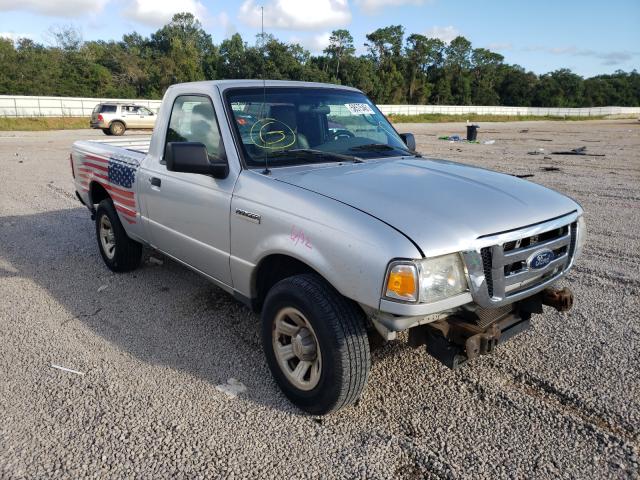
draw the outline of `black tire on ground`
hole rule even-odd
[[[356,304],[341,295],[317,274],[304,274],[287,278],[279,282],[268,292],[262,314],[262,342],[269,367],[276,381],[289,400],[301,409],[313,415],[327,414],[354,403],[358,400],[366,385],[370,368],[371,361],[364,314]],[[287,378],[277,359],[273,343],[275,324],[278,313],[291,306],[305,316],[314,331],[321,356],[321,368],[317,385],[311,391],[298,388]]]
[[[106,128],[103,128],[102,130],[105,135],[110,136],[112,135],[110,129]]]
[[[133,270],[139,266],[142,255],[142,245],[128,237],[120,221],[113,203],[111,199],[104,199],[99,204],[96,211],[96,236],[100,253],[104,261],[108,268],[115,272],[127,272]],[[108,252],[105,249],[105,241],[101,238],[109,229],[102,229],[103,222],[109,225],[113,240],[115,244],[114,248]]]
[[[123,123],[118,121],[113,121],[110,125],[109,129],[112,135],[119,136],[120,136],[124,134],[126,129],[124,124]]]

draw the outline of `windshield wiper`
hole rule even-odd
[[[352,147],[349,148],[350,151],[370,151],[374,152],[379,151],[390,151],[397,150],[405,152],[413,156],[420,157],[422,156],[415,152],[410,151],[410,150],[398,147],[394,147],[390,145],[386,144],[378,143],[373,143],[369,144],[365,144]]]
[[[308,155],[325,160],[340,162],[341,161],[347,161],[355,163],[363,163],[362,159],[356,156],[342,154],[333,152],[329,152],[313,149],[292,149],[288,150],[283,150],[271,152],[270,151],[269,156],[276,157],[289,157],[291,156],[303,158]]]

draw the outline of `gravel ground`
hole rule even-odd
[[[422,153],[521,175],[574,197],[584,206],[590,234],[585,253],[564,283],[577,295],[575,310],[563,315],[550,310],[534,319],[534,328],[456,372],[446,369],[424,352],[397,340],[376,351],[368,387],[359,405],[322,419],[305,416],[289,405],[272,380],[261,351],[257,317],[211,284],[175,263],[147,255],[144,266],[132,274],[116,275],[107,270],[99,256],[88,212],[74,198],[67,156],[73,139],[97,137],[92,131],[0,133],[0,478],[100,477],[353,478],[638,478],[640,438],[640,253],[640,125],[629,120],[598,122],[541,122],[480,125],[479,140],[495,139],[494,145],[448,143],[436,139],[441,134],[465,134],[462,124],[400,125],[400,131],[414,131]],[[546,152],[582,146],[607,157],[531,156],[526,153],[542,147]],[[78,370],[82,375],[51,368],[51,363]],[[239,394],[235,379],[247,387]]]

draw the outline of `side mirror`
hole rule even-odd
[[[401,133],[400,136],[406,145],[409,150],[413,152],[416,150],[416,144],[414,135],[411,133]]]
[[[225,158],[210,161],[206,146],[202,143],[198,142],[169,142],[166,146],[164,159],[168,170],[177,172],[192,173],[210,175],[215,178],[222,179],[227,177],[229,173],[229,169],[228,164]]]

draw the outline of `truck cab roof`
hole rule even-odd
[[[169,87],[168,90],[189,91],[196,89],[209,89],[215,87],[219,88],[222,93],[225,90],[233,88],[267,87],[296,87],[319,88],[334,88],[358,92],[361,91],[355,88],[343,85],[314,82],[276,80],[244,79],[234,79],[232,80],[217,80],[194,82],[175,84]]]

